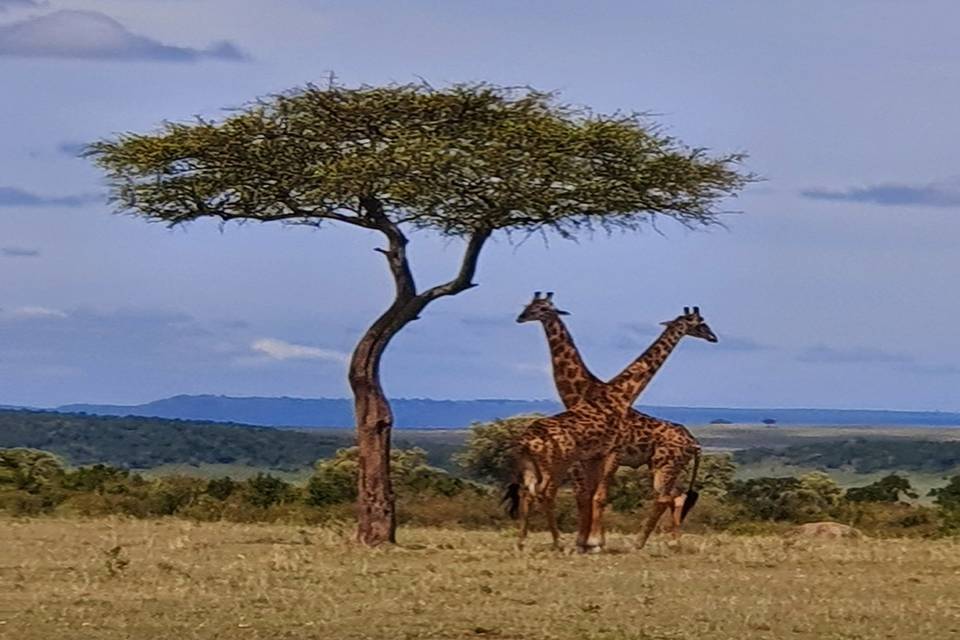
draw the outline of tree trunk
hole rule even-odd
[[[391,410],[378,384],[363,391],[355,391],[355,408],[357,420],[358,443],[360,452],[359,463],[357,518],[358,522],[357,541],[371,547],[385,542],[394,543],[396,523],[394,494],[390,476],[390,455],[392,419]]]
[[[366,333],[356,347],[351,361],[349,377],[354,399],[359,455],[358,467],[357,542],[370,546],[395,542],[396,519],[394,494],[390,474],[390,452],[393,415],[379,378],[379,366],[383,351],[390,339],[406,322],[396,325],[388,321],[391,314],[388,310]]]

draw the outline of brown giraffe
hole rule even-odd
[[[703,321],[697,308],[668,323],[663,335],[639,358],[608,384],[601,382],[587,368],[560,317],[567,314],[553,306],[551,292],[541,299],[539,291],[518,318],[517,322],[540,321],[543,325],[550,348],[556,386],[564,405],[575,413],[582,404],[605,399],[612,407],[626,402],[625,416],[618,423],[620,431],[616,448],[607,454],[574,462],[569,471],[575,487],[579,516],[577,547],[580,551],[599,550],[603,545],[602,514],[610,482],[621,461],[632,466],[649,465],[653,474],[656,500],[639,543],[642,547],[665,509],[671,508],[674,537],[678,537],[680,522],[696,501],[697,495],[693,488],[700,448],[695,438],[681,425],[660,420],[632,410],[632,402],[646,386],[683,335],[690,335],[713,341],[717,339]],[[552,483],[540,496],[556,545],[558,534],[553,516],[553,503],[557,483]],[[677,484],[680,474],[692,458],[695,463],[688,494],[681,497]],[[566,426],[571,418],[560,414],[561,423]],[[522,516],[522,505],[517,504],[515,510]],[[521,524],[521,536],[527,527]]]

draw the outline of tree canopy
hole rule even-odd
[[[716,222],[716,201],[737,192],[751,177],[737,171],[740,154],[712,157],[702,149],[688,149],[635,113],[601,115],[559,103],[551,93],[478,84],[436,89],[424,84],[347,88],[331,84],[327,87],[309,86],[258,100],[217,121],[200,118],[191,123],[166,123],[154,134],[126,134],[90,145],[88,152],[107,173],[118,207],[172,225],[210,215],[225,220],[278,220],[315,226],[330,220],[379,230],[386,221],[458,235],[502,229],[553,230],[566,235],[583,228],[633,228],[661,213],[693,226]]]

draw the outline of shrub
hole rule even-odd
[[[863,487],[850,488],[846,491],[845,498],[853,502],[883,502],[894,503],[899,502],[902,494],[907,497],[915,499],[919,496],[914,492],[908,479],[895,474],[890,474],[879,480]]]
[[[47,496],[35,494],[24,491],[0,491],[0,512],[15,516],[36,516],[52,512],[56,503]]]
[[[0,449],[0,486],[6,485],[19,490],[36,493],[56,482],[63,473],[63,464],[57,456],[45,451],[23,448]]]
[[[454,455],[454,461],[466,472],[467,476],[482,482],[497,483],[506,482],[513,472],[512,445],[520,434],[540,415],[528,415],[504,419],[498,419],[491,422],[473,424],[464,447],[464,452]]]
[[[128,470],[101,464],[97,464],[90,466],[77,468],[64,474],[60,484],[67,489],[84,492],[92,492],[112,494],[128,493],[132,488],[143,486],[146,482],[137,474],[131,474]]]
[[[257,475],[244,482],[242,486],[242,494],[245,501],[256,507],[266,508],[272,505],[284,503],[295,499],[296,493],[292,485],[270,474],[258,473]]]
[[[358,470],[357,461],[358,450],[354,448],[338,450],[333,458],[316,461],[314,475],[309,479],[306,489],[306,503],[310,505],[320,507],[356,501],[357,489],[357,474]]]
[[[422,494],[452,497],[466,491],[482,493],[483,489],[468,481],[452,476],[445,471],[426,465],[426,452],[419,448],[391,450],[391,478],[398,493],[402,494],[405,499]],[[306,503],[313,506],[322,507],[356,501],[358,449],[354,448],[340,449],[333,459],[319,460],[315,466],[315,472],[308,482],[306,489]]]
[[[934,503],[945,511],[953,511],[960,512],[960,475],[956,475],[951,478],[946,486],[930,490],[928,495],[934,497]]]
[[[633,513],[643,508],[652,498],[652,479],[649,469],[645,466],[637,468],[621,467],[617,472],[608,493],[608,504],[613,510],[624,513]]]
[[[152,515],[174,515],[194,502],[206,491],[206,483],[200,479],[181,476],[166,476],[155,481],[151,484],[146,497],[146,508]]]
[[[877,536],[919,536],[928,537],[938,535],[938,531],[941,527],[941,519],[935,509],[923,506],[918,506],[897,502],[858,502],[854,501],[843,504],[836,518],[851,525],[870,535]]]
[[[210,496],[221,501],[226,500],[236,489],[238,485],[232,478],[228,477],[209,479],[206,488],[206,493]]]
[[[799,478],[790,477],[758,478],[733,482],[727,496],[742,509],[746,516],[759,520],[767,520],[801,522],[829,517],[839,505],[843,492],[830,477],[820,472],[814,472]]]

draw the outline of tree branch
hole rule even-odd
[[[424,304],[443,296],[454,295],[472,287],[476,286],[472,281],[475,274],[480,253],[486,241],[491,236],[491,231],[487,229],[475,231],[470,237],[464,252],[458,274],[451,281],[432,287],[417,296],[424,300]]]
[[[388,244],[388,248],[378,248],[377,251],[385,255],[396,287],[396,298],[394,306],[398,308],[417,296],[415,281],[406,254],[406,247],[408,240],[398,225],[389,219],[384,211],[382,202],[373,197],[366,197],[361,199],[361,204],[367,226],[378,230],[386,236]]]

